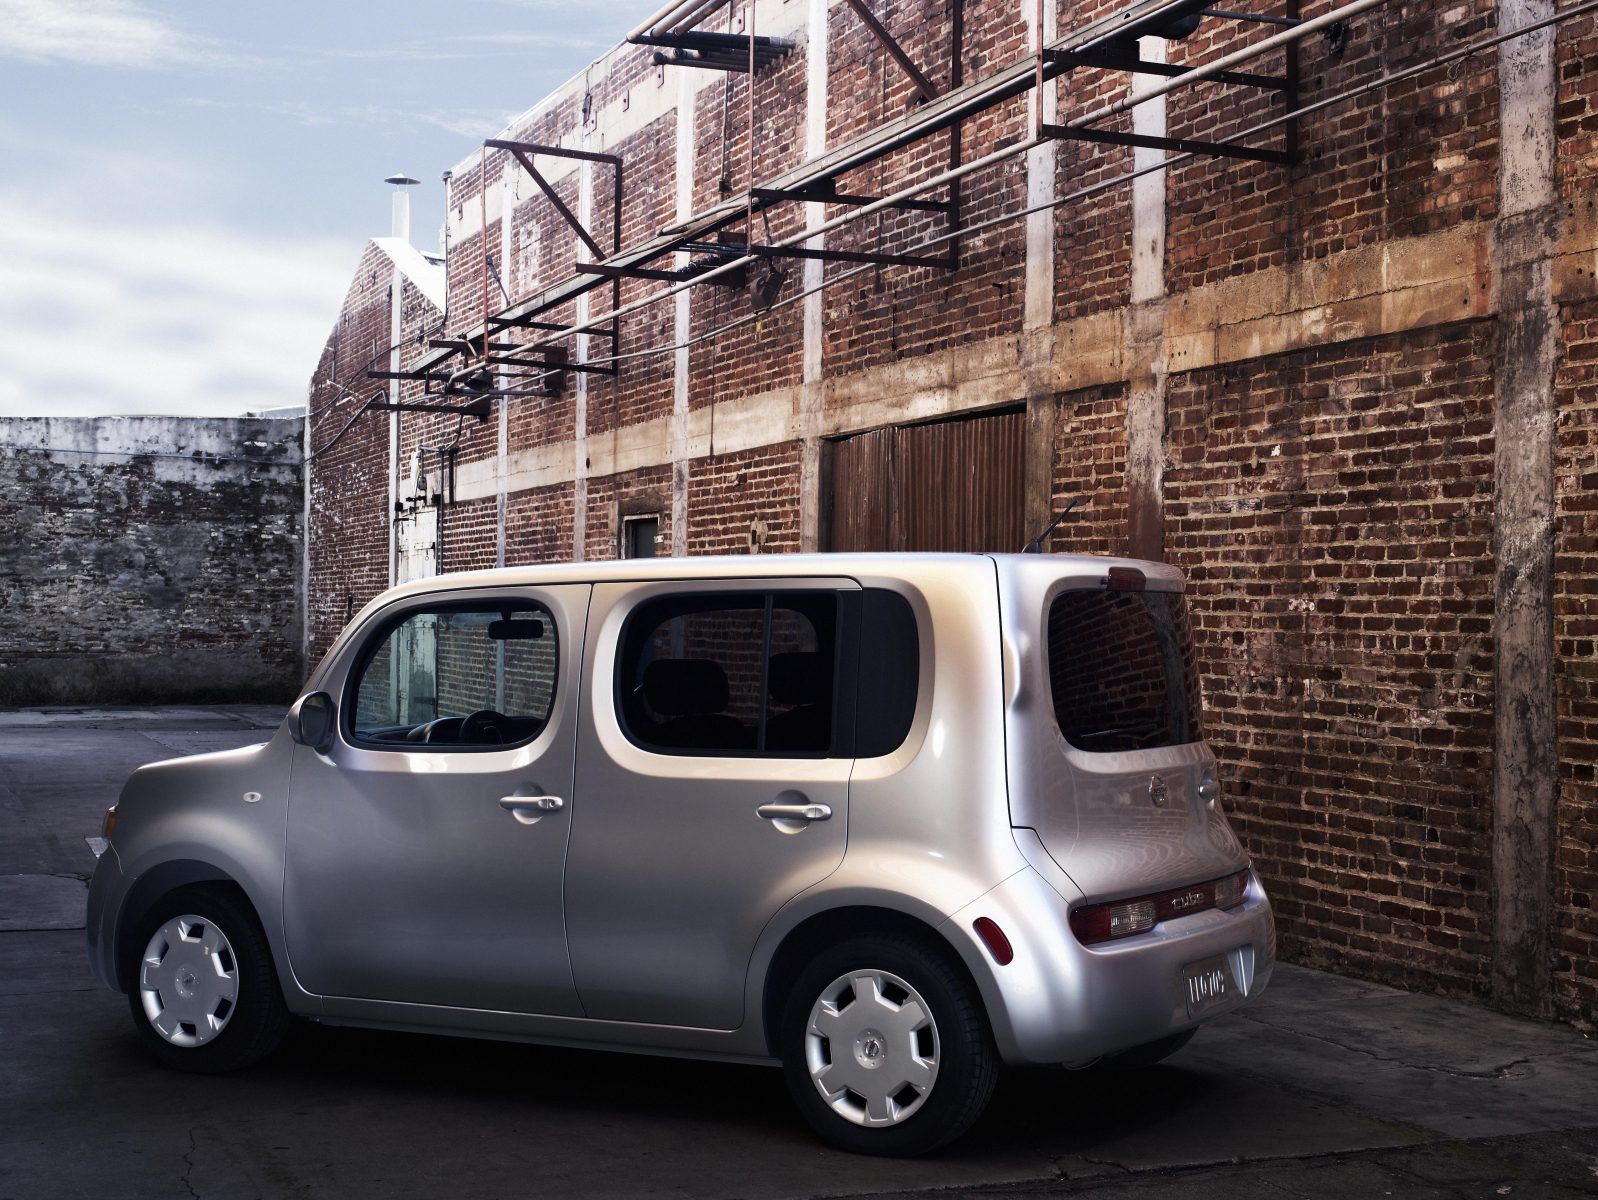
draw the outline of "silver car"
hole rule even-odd
[[[965,1131],[988,1104],[1001,1064],[1154,1063],[1184,1045],[1200,1024],[1259,995],[1273,968],[1271,907],[1222,811],[1215,758],[1201,738],[1199,693],[1181,575],[1163,564],[1093,557],[882,554],[673,559],[540,566],[437,577],[382,594],[340,636],[269,743],[140,768],[113,809],[88,899],[88,954],[101,981],[128,995],[139,1035],[166,1064],[207,1073],[241,1068],[269,1054],[294,1019],[782,1065],[796,1106],[825,1140],[853,1151],[913,1155]]]

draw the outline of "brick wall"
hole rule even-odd
[[[0,705],[287,701],[301,682],[302,421],[142,416],[138,418],[0,418]]]
[[[1048,223],[1013,221],[962,239],[957,269],[824,263],[820,296],[754,317],[747,288],[702,286],[621,321],[619,373],[508,402],[501,530],[497,423],[407,413],[400,421],[400,474],[417,446],[454,445],[462,494],[442,515],[446,567],[616,556],[625,515],[659,514],[661,553],[785,552],[819,544],[826,440],[908,422],[1028,409],[1030,499],[1039,509],[1091,494],[1054,537],[1053,549],[1126,554],[1151,506],[1159,552],[1187,572],[1207,719],[1239,830],[1275,895],[1288,956],[1402,984],[1491,1001],[1494,927],[1494,600],[1502,584],[1494,542],[1496,382],[1516,348],[1500,344],[1499,87],[1493,51],[1305,117],[1293,166],[1201,158],[1168,171],[1152,219],[1123,186],[1057,209]],[[1555,632],[1560,786],[1552,893],[1552,995],[1542,1012],[1597,1025],[1598,617],[1593,610],[1597,288],[1598,23],[1588,16],[1557,33],[1554,165],[1564,209],[1544,222],[1559,315]],[[500,135],[622,155],[621,241],[632,245],[677,222],[679,183],[698,211],[802,160],[809,141],[811,3],[760,0],[759,32],[792,39],[794,51],[754,82],[759,130],[750,167],[748,78],[653,66],[647,48],[620,47]],[[469,331],[482,316],[482,257],[509,243],[505,285],[518,302],[570,272],[577,240],[527,178],[494,152],[461,162],[450,181],[450,332]],[[317,646],[387,581],[387,423],[366,417],[313,473],[312,621]],[[1436,6],[1396,0],[1301,48],[1302,102],[1318,101],[1493,33],[1501,16],[1491,0]],[[823,141],[833,148],[917,106],[910,81],[844,4],[827,8]],[[1163,107],[1171,135],[1223,140],[1282,110],[1276,96],[1211,84],[1173,93]],[[1031,0],[966,0],[959,72],[969,82],[1024,55]],[[363,260],[318,380],[339,380],[388,335],[387,287]],[[880,0],[874,8],[940,90],[952,83],[949,0]],[[946,227],[944,214],[896,209],[827,234],[831,249],[908,252]],[[844,177],[843,190],[874,195],[932,176],[951,162],[949,136],[937,135]],[[958,192],[966,224],[1020,211],[1028,199],[1028,159],[1019,156],[966,178]],[[1046,182],[1061,196],[1111,180],[1133,166],[1128,147],[1057,142]],[[610,168],[542,160],[561,197],[580,210],[588,170],[590,228],[610,246]],[[958,152],[968,161],[1028,135],[1028,97],[1019,96],[965,123]],[[1060,121],[1126,95],[1127,76],[1079,68],[1060,92]],[[1164,52],[1176,64],[1210,61],[1261,32],[1214,20]],[[1163,265],[1133,303],[1133,237],[1158,245]],[[1093,0],[1055,8],[1061,33],[1124,6]],[[1044,328],[1022,330],[1027,285],[1053,282]],[[754,223],[759,240],[791,235],[805,215],[795,204]],[[317,436],[341,426],[354,404],[321,396]],[[627,280],[613,290],[623,305],[660,291],[659,281]],[[805,264],[784,259],[779,303],[796,298]],[[608,282],[586,295],[590,317],[612,308]],[[692,346],[677,352],[679,304]],[[593,337],[586,354],[607,357],[612,343]],[[1283,71],[1280,53],[1252,69]],[[730,9],[711,28],[738,28]],[[1280,147],[1280,130],[1251,140]]]
[[[1208,714],[1206,734],[1222,760],[1231,813],[1272,888],[1283,946],[1298,960],[1344,967],[1400,983],[1481,995],[1491,881],[1487,807],[1492,688],[1490,513],[1492,493],[1492,382],[1488,363],[1475,353],[1479,327],[1456,325],[1180,377],[1171,394],[1172,447],[1181,464],[1167,474],[1171,559],[1189,578]]]

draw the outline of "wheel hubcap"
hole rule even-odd
[[[813,1083],[830,1108],[854,1124],[867,1127],[896,1125],[918,1112],[933,1088],[939,1065],[938,1033],[928,1004],[906,981],[886,971],[862,970],[841,975],[823,990],[812,1008],[805,1038],[806,1065]]]
[[[207,918],[189,913],[168,920],[150,939],[143,956],[139,981],[141,1005],[152,1027],[169,1043],[186,1048],[202,1045],[219,1035],[233,1014],[238,995],[238,968],[229,939]]]

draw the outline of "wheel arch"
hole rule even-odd
[[[807,964],[826,946],[841,939],[877,934],[908,936],[926,944],[940,954],[957,970],[986,1010],[985,996],[960,952],[936,924],[903,910],[870,903],[852,903],[822,910],[805,918],[782,936],[765,969],[761,1000],[762,1035],[768,1054],[780,1059],[779,1037],[782,1011],[790,990]]]
[[[165,897],[182,888],[202,884],[226,888],[247,906],[264,928],[260,911],[243,886],[231,875],[221,868],[201,860],[184,858],[163,862],[141,875],[130,889],[122,904],[116,926],[116,980],[121,991],[126,992],[132,988],[136,973],[136,964],[142,948],[138,944],[138,931],[146,916]]]

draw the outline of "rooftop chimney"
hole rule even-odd
[[[416,185],[418,181],[401,173],[385,178],[384,182],[395,186],[392,201],[391,236],[409,242],[410,236],[410,210],[408,188]]]

